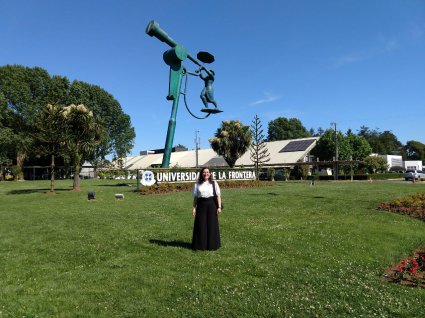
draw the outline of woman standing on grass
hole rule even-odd
[[[221,212],[221,193],[218,183],[214,181],[209,168],[205,167],[200,171],[198,180],[195,184],[193,190],[193,197],[194,195],[192,215],[195,217],[193,232],[192,245],[192,250],[217,250],[221,246],[218,220],[218,216]],[[217,198],[217,204],[214,198],[214,188],[215,186],[215,191]]]

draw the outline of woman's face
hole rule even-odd
[[[210,176],[210,172],[209,169],[204,169],[202,172],[202,177],[204,181],[209,180]]]

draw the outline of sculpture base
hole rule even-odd
[[[200,110],[202,111],[201,112],[209,113],[210,114],[214,114],[223,112],[223,111],[217,108],[204,108]]]

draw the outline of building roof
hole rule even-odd
[[[315,146],[319,136],[299,139],[274,141],[265,143],[268,150],[270,160],[265,164],[272,166],[283,166],[295,163],[304,159]],[[124,168],[129,170],[136,169],[144,169],[161,165],[163,154],[160,153],[156,154],[149,154],[124,158],[122,160]],[[188,151],[172,152],[170,160],[170,167],[196,167],[196,150],[190,150]],[[220,156],[212,149],[200,149],[198,152],[198,166],[228,166],[224,159]],[[250,157],[252,151],[248,150],[243,156],[236,161],[236,166],[252,166],[253,163]]]

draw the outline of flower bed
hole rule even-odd
[[[142,187],[140,190],[140,194],[144,195],[153,194],[158,194],[174,192],[187,191],[192,191],[194,184],[190,182],[185,183],[162,183],[147,187]],[[226,188],[253,188],[258,187],[271,186],[275,184],[274,182],[270,181],[220,181],[219,184],[221,189]]]
[[[389,202],[385,202],[378,205],[378,209],[392,212],[413,217],[425,221],[425,193],[419,193],[417,194],[408,196],[394,200]]]
[[[398,264],[392,266],[386,270],[385,277],[388,281],[401,284],[407,286],[416,286],[420,287],[425,288],[425,248],[417,251],[413,257],[409,258],[402,259]]]
[[[387,269],[384,276],[388,281],[401,284],[407,286],[416,286],[425,288],[425,247],[415,252],[414,256],[410,258],[403,258],[399,263],[392,266]],[[405,215],[425,221],[425,193],[419,193],[417,194],[408,196],[394,200],[390,202],[381,203],[378,207],[379,210],[383,210]]]

